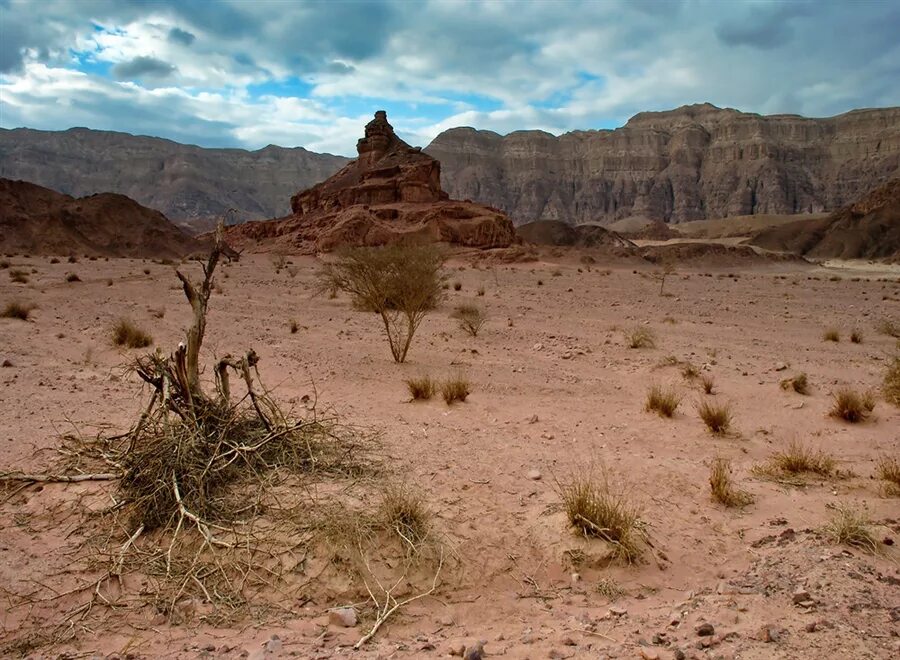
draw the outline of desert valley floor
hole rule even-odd
[[[898,340],[876,331],[885,317],[900,321],[900,267],[774,263],[753,267],[682,266],[666,281],[663,297],[651,266],[623,261],[585,265],[574,255],[510,265],[452,259],[446,300],[424,320],[405,364],[394,364],[377,317],[353,310],[347,297],[313,296],[318,260],[296,256],[277,274],[268,255],[249,255],[221,267],[210,306],[204,357],[255,348],[263,381],[301,414],[306,394],[336,411],[344,422],[378,432],[385,465],[424,491],[437,530],[454,552],[435,592],[398,610],[359,652],[351,648],[373,623],[371,607],[355,596],[362,620],[353,628],[329,624],[329,607],[349,604],[272,591],[269,598],[282,612],[213,626],[201,607],[192,621],[176,624],[145,610],[122,612],[97,601],[89,618],[70,616],[92,594],[76,592],[80,515],[62,515],[105,487],[94,483],[30,485],[0,492],[0,655],[44,657],[298,657],[437,658],[482,639],[486,658],[819,658],[893,658],[900,652],[900,499],[887,497],[873,475],[878,457],[900,454],[900,410],[879,399],[871,419],[854,425],[828,417],[832,393],[845,384],[861,391],[878,388]],[[182,339],[191,314],[171,265],[123,258],[51,264],[49,257],[10,257],[11,267],[29,272],[29,284],[15,284],[0,270],[0,304],[17,299],[36,305],[29,321],[0,320],[0,470],[47,471],[63,433],[125,432],[147,404],[139,381],[121,368],[138,353],[113,347],[109,327],[126,316],[154,335],[154,344],[169,353]],[[651,543],[637,565],[603,561],[600,541],[584,540],[568,529],[555,483],[602,464],[641,506]],[[844,477],[807,479],[801,484],[759,476],[753,471],[794,439],[833,455]],[[680,372],[686,361],[715,380],[715,399],[732,404],[735,431],[725,437],[710,435],[694,410],[703,393]],[[838,506],[861,506],[874,523],[877,553],[834,543],[821,531]],[[463,372],[473,391],[465,403],[410,402],[404,380],[424,372],[439,378]],[[736,482],[754,496],[753,504],[732,510],[710,501],[709,466],[718,455],[731,460]],[[673,384],[685,397],[671,420],[643,410],[652,383]],[[476,338],[464,334],[449,314],[461,302],[477,302],[489,319]],[[655,348],[629,349],[623,332],[649,326],[657,337]],[[781,389],[780,380],[804,372],[809,375],[809,396]],[[65,621],[71,634],[47,646],[49,631]],[[839,328],[841,342],[822,341],[824,330]],[[849,342],[854,328],[862,332],[862,344]]]

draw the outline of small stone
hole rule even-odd
[[[660,656],[657,650],[647,647],[642,647],[640,650],[640,657],[644,660],[659,660]]]
[[[534,414],[527,420],[529,424],[534,424],[538,422],[539,418],[537,414]]]
[[[484,652],[484,641],[479,641],[466,649],[463,656],[464,660],[483,660]]]
[[[759,630],[755,636],[757,640],[769,643],[777,642],[779,636],[777,630],[773,626],[765,625]]]
[[[268,654],[277,654],[281,652],[283,648],[282,642],[278,636],[273,634],[271,637],[264,645],[265,652]]]
[[[466,648],[464,644],[452,644],[448,650],[448,654],[451,656],[463,657],[464,653],[465,655]]]
[[[673,652],[674,656],[674,660],[685,660],[686,658],[685,653],[679,648],[675,648]]]
[[[582,578],[582,577],[579,573],[575,572],[574,571],[571,575],[571,581],[574,583],[580,582]]]
[[[537,470],[530,470],[527,474],[528,479],[536,481],[541,480],[542,476],[541,472]]]
[[[805,601],[810,601],[811,599],[809,592],[802,588],[794,591],[792,595],[792,599],[794,604],[799,604]]]
[[[619,617],[623,616],[627,614],[627,610],[624,608],[614,606],[609,608],[608,612],[611,616],[615,616]]]
[[[788,368],[786,364],[782,362],[780,362],[775,365],[775,370],[778,371],[783,371],[787,369]]]
[[[711,636],[715,633],[715,629],[713,625],[707,622],[708,623],[703,623],[697,626],[696,631],[697,635],[702,637],[706,637]]]
[[[573,638],[569,636],[565,636],[561,638],[560,643],[564,646],[577,646],[577,644]]]
[[[334,625],[341,627],[351,628],[357,626],[357,615],[355,609],[351,607],[332,609],[329,614],[329,622]]]
[[[813,621],[814,622],[809,622],[805,627],[806,632],[811,633],[816,631],[818,627],[818,626],[817,622]]]

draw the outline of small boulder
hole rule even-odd
[[[329,623],[341,627],[351,628],[357,626],[357,615],[355,609],[351,607],[335,608],[329,612]]]
[[[697,625],[696,631],[697,635],[702,637],[706,637],[714,635],[715,629],[713,625],[707,622]]]

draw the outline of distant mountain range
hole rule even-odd
[[[440,133],[424,151],[441,161],[442,188],[452,197],[487,204],[506,212],[517,225],[539,220],[558,220],[571,224],[591,222],[605,224],[631,217],[674,223],[739,215],[823,212],[841,208],[900,173],[900,108],[858,110],[827,119],[809,119],[794,115],[761,116],[703,104],[662,112],[639,113],[620,129],[570,132],[558,137],[539,131],[518,131],[505,136],[469,128],[456,128]],[[30,181],[78,197],[106,191],[125,194],[142,204],[158,210],[180,225],[206,229],[214,218],[233,206],[239,210],[237,221],[284,216],[290,212],[290,197],[337,172],[349,159],[298,148],[269,147],[256,151],[202,148],[151,137],[77,128],[59,132],[0,128],[0,176]]]

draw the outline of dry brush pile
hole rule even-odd
[[[122,435],[94,438],[66,437],[53,474],[0,474],[5,488],[19,490],[39,482],[102,482],[109,486],[85,512],[80,529],[85,539],[76,569],[92,577],[71,593],[84,597],[64,616],[64,625],[49,642],[70,640],[91,615],[138,610],[179,623],[200,614],[212,624],[246,616],[290,615],[290,603],[370,600],[371,630],[359,641],[363,644],[398,607],[437,588],[445,561],[443,540],[433,531],[423,495],[393,480],[378,460],[376,436],[341,425],[336,417],[313,409],[297,420],[284,413],[260,379],[257,354],[251,349],[239,357],[227,355],[213,363],[214,387],[202,384],[199,358],[216,267],[225,249],[220,228],[198,284],[176,270],[194,317],[185,341],[168,357],[158,350],[135,360],[131,368],[150,388],[150,401],[133,427]],[[14,606],[25,608],[54,599],[38,593],[8,594]],[[96,507],[100,500],[113,505]]]

